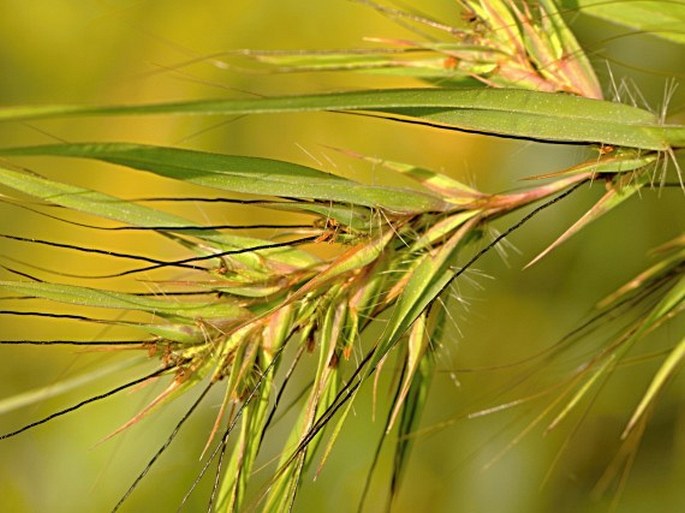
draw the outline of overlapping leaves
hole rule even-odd
[[[87,158],[147,172],[175,181],[208,187],[220,194],[253,194],[265,208],[296,211],[308,219],[303,238],[286,237],[278,241],[229,234],[144,205],[2,166],[0,183],[39,202],[30,208],[44,215],[52,204],[147,231],[178,243],[183,256],[177,260],[157,261],[118,275],[183,268],[183,284],[199,290],[199,298],[159,297],[48,281],[10,268],[25,279],[0,281],[0,287],[24,298],[42,298],[71,305],[143,312],[154,320],[135,325],[150,335],[139,344],[162,362],[158,375],[173,374],[169,387],[121,429],[202,381],[208,384],[188,415],[212,386],[224,386],[223,400],[207,444],[208,454],[202,476],[213,460],[219,463],[210,505],[221,511],[238,511],[249,506],[248,484],[263,442],[293,371],[310,352],[318,357],[306,396],[268,487],[255,494],[266,512],[292,509],[301,479],[323,440],[323,430],[340,414],[323,454],[326,459],[353,404],[356,392],[395,357],[401,370],[386,422],[387,432],[397,425],[398,434],[391,490],[396,493],[408,459],[411,432],[416,428],[433,372],[435,344],[445,322],[439,300],[444,291],[484,254],[525,221],[588,182],[605,182],[608,192],[544,254],[648,185],[661,155],[685,146],[685,127],[667,124],[646,110],[601,100],[594,74],[552,1],[541,2],[540,12],[510,1],[465,2],[480,28],[464,32],[454,45],[426,44],[419,47],[434,68],[436,55],[482,83],[473,89],[427,88],[362,91],[242,100],[207,100],[132,106],[56,106],[7,108],[0,111],[0,120],[11,121],[69,116],[269,114],[312,111],[361,113],[400,121],[488,134],[601,147],[600,155],[569,169],[550,174],[551,182],[512,194],[486,194],[431,170],[395,162],[381,164],[416,181],[414,189],[371,186],[290,162],[127,143],[80,143],[1,149],[5,157],[48,156]],[[656,283],[661,299],[614,344],[590,361],[569,381],[563,405],[550,427],[562,421],[599,379],[609,374],[629,348],[654,329],[683,312],[683,264],[682,243],[676,250],[608,301],[605,308]],[[626,434],[641,420],[681,362],[685,351],[682,341],[670,351],[628,423]],[[546,200],[495,241],[475,250],[489,221]],[[420,69],[428,61],[405,60],[388,64],[391,56],[337,55],[351,70],[371,66]],[[122,504],[186,421],[186,416],[115,507]],[[320,258],[299,245],[333,245],[340,250],[334,257]],[[370,346],[362,342],[362,333],[382,318],[386,325]],[[308,62],[289,62],[295,66],[345,67],[338,62],[325,63],[320,56]],[[3,439],[45,423],[50,417],[6,434]],[[35,241],[64,249],[79,250],[57,241]],[[289,363],[281,360],[291,346],[298,347]],[[227,445],[233,429],[240,429],[235,446]],[[479,58],[465,64],[450,59]],[[562,66],[563,55],[575,56]],[[24,240],[6,233],[7,240]]]

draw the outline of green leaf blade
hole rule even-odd
[[[66,144],[9,149],[1,150],[0,154],[18,156],[60,156],[93,159],[151,172],[160,176],[226,191],[262,195],[331,201],[355,205],[385,208],[392,211],[409,212],[440,209],[444,207],[442,200],[434,196],[409,190],[368,186],[311,168],[297,164],[265,158],[227,155],[174,148],[121,143],[87,144]]]
[[[563,5],[574,10],[579,9],[584,13],[607,21],[611,23],[631,28],[639,32],[648,33],[657,37],[685,45],[685,3],[674,1],[652,0],[632,0],[628,2],[621,2],[618,9],[616,3],[603,0],[563,0]]]
[[[416,88],[360,91],[241,100],[211,100],[142,105],[91,107],[87,106],[10,108],[0,112],[0,121],[20,120],[77,115],[81,116],[94,115],[151,115],[156,114],[233,115],[320,111],[367,111],[410,116],[432,123],[444,124],[456,129],[480,132],[485,134],[572,143],[599,143],[650,150],[663,150],[682,145],[682,126],[661,126],[656,116],[648,111],[627,105],[569,95],[518,89],[450,89]]]
[[[101,308],[144,311],[165,317],[169,316],[193,319],[202,318],[240,319],[247,315],[247,311],[234,303],[226,301],[218,301],[203,303],[181,302],[85,287],[53,283],[35,282],[0,281],[0,287],[30,297],[37,297],[63,303]]]

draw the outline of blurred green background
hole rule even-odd
[[[648,192],[586,229],[534,268],[521,272],[523,266],[579,216],[602,192],[599,184],[554,207],[509,238],[521,253],[511,252],[507,263],[494,254],[481,260],[474,284],[461,284],[471,306],[453,305],[454,323],[444,338],[436,376],[404,484],[393,512],[487,512],[606,511],[616,488],[598,498],[591,492],[620,449],[619,436],[660,360],[652,359],[616,371],[577,431],[572,421],[543,438],[544,423],[518,438],[547,402],[534,402],[509,411],[467,420],[466,415],[552,386],[584,353],[600,346],[619,325],[610,326],[553,365],[537,368],[534,382],[507,396],[507,387],[530,367],[515,366],[505,371],[465,371],[518,361],[552,344],[586,318],[591,306],[649,264],[648,250],[683,232],[683,193],[676,188]],[[0,0],[0,105],[75,103],[133,103],[209,97],[229,97],[416,85],[408,79],[353,74],[269,74],[246,71],[239,60],[219,53],[239,49],[322,49],[370,46],[364,36],[417,37],[368,7],[351,1],[255,0],[158,0]],[[491,193],[525,186],[521,178],[570,166],[588,155],[582,149],[464,135],[334,114],[292,114],[234,119],[169,117],[59,120],[0,125],[2,146],[69,141],[135,141],[292,160],[372,183],[382,182],[383,176],[372,167],[341,156],[325,146],[345,148],[372,156],[433,167]],[[99,443],[163,389],[162,383],[96,404],[0,444],[0,512],[108,512],[163,441],[192,400],[190,396],[174,402],[113,439]],[[685,511],[685,382],[681,376],[672,382],[658,403],[628,478],[617,511]],[[683,79],[684,50],[648,35],[621,36],[627,30],[571,13],[573,25],[607,85],[609,75],[634,82],[654,110],[659,108],[666,78]],[[381,380],[375,422],[369,393],[362,397],[328,464],[315,482],[309,473],[297,502],[297,512],[354,511],[381,431],[389,383]],[[194,417],[121,511],[174,511],[200,469],[199,456],[221,398],[215,395]],[[29,347],[0,347],[0,400],[131,359],[131,355]],[[15,159],[16,163],[50,177],[126,197],[208,193],[94,162]],[[167,257],[177,254],[175,247],[155,237],[128,234],[106,237],[54,222],[0,203],[0,232]],[[39,274],[13,259],[74,273],[101,272],[119,262],[2,240],[0,246],[1,263]],[[89,385],[0,417],[0,432],[5,432],[150,371],[154,364],[145,362],[101,377]],[[118,337],[127,333],[74,323],[1,316],[1,339]],[[252,222],[264,214],[254,209],[228,210],[200,205],[175,209],[202,222]],[[365,511],[383,511],[392,457],[392,443],[386,444]],[[460,23],[456,1],[426,0],[407,4],[447,23]],[[646,353],[672,346],[683,335],[682,323],[668,327],[634,353]],[[291,416],[285,416],[264,448],[264,463],[276,455]],[[69,313],[69,308],[3,299],[2,309],[41,309]],[[204,511],[209,482],[206,478],[184,510]],[[671,103],[672,120],[684,123],[682,88]],[[140,291],[146,284],[118,279],[96,284]],[[61,280],[93,286],[94,282],[57,276]],[[0,269],[0,279],[17,278]],[[264,471],[254,481],[264,483]]]

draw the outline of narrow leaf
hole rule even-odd
[[[571,9],[575,12],[578,8],[582,13],[597,17],[612,23],[631,28],[638,32],[646,33],[681,44],[685,44],[685,3],[677,1],[649,0],[640,0],[622,1],[618,7],[615,3],[604,0],[562,0],[562,5]]]
[[[164,233],[175,231],[184,235],[191,235],[219,246],[220,249],[245,248],[265,245],[267,241],[251,237],[239,236],[201,229],[199,225],[197,230],[187,229],[196,226],[193,222],[183,218],[96,191],[54,181],[29,173],[20,172],[0,166],[0,183],[34,197],[51,203],[89,214],[139,227],[165,227]],[[296,249],[283,247],[262,252],[262,256],[267,256],[274,261],[299,266],[313,265],[319,260],[310,254]],[[246,254],[232,257],[245,262],[254,261],[256,257]]]
[[[619,188],[613,187],[587,212],[575,223],[550,245],[525,266],[524,269],[533,265],[576,233],[603,215],[615,208],[640,190],[645,181],[644,178],[636,183],[625,186]]]
[[[575,96],[519,89],[443,89],[419,88],[415,89],[394,89],[379,91],[360,91],[240,100],[206,100],[158,104],[118,106],[61,106],[11,107],[0,111],[0,120],[23,120],[70,116],[180,114],[227,115],[315,111],[369,111],[406,116],[462,130],[481,132],[486,134],[563,142],[598,143],[652,150],[663,150],[685,146],[685,128],[679,125],[671,126],[660,124],[656,116],[648,111],[627,105]],[[295,168],[295,173],[304,173],[300,166],[244,158],[238,169],[250,169],[254,173],[270,168],[276,173]],[[25,150],[4,150],[3,154],[30,154]],[[280,186],[293,193],[292,184]],[[124,155],[110,155],[112,161]]]
[[[370,207],[379,207],[400,212],[410,212],[440,209],[444,206],[439,198],[407,189],[368,186],[311,168],[293,163],[257,157],[235,156],[173,148],[120,143],[94,144],[66,144],[8,149],[0,151],[3,155],[43,155],[68,156],[95,159],[146,171],[170,178],[226,191],[284,197],[332,201]]]
[[[684,337],[671,352],[656,373],[622,434],[622,438],[626,438],[644,414],[648,407],[654,400],[667,381],[674,373],[677,367],[685,357],[685,339]]]
[[[388,424],[387,431],[391,430],[398,415],[404,403],[421,361],[428,346],[429,340],[426,325],[427,312],[423,312],[415,321],[410,330],[407,351],[407,358],[405,374],[392,410]]]
[[[430,382],[434,372],[434,364],[433,355],[427,352],[420,359],[402,408],[399,424],[397,446],[395,453],[391,486],[391,493],[393,497],[397,494],[400,487],[400,482],[407,466],[410,450],[413,444],[413,438],[416,427],[426,402]]]
[[[466,204],[484,196],[482,193],[446,175],[424,168],[404,163],[377,158],[368,156],[347,150],[337,150],[345,154],[357,158],[362,159],[375,165],[381,166],[409,177],[411,178],[433,193],[445,198],[449,203],[460,204]]]
[[[204,319],[219,318],[223,320],[244,318],[248,312],[234,303],[227,301],[215,301],[208,303],[178,302],[168,299],[160,299],[152,297],[131,295],[124,293],[70,285],[39,282],[22,282],[0,281],[0,287],[24,295],[43,298],[64,303],[103,308],[144,311],[164,317],[178,317],[192,319],[202,318]]]
[[[63,183],[50,180],[34,174],[16,171],[0,166],[0,183],[34,197],[46,201],[78,211],[140,227],[166,226],[173,230],[173,227],[188,227],[194,224],[185,219],[144,206],[122,200],[113,196]],[[188,229],[184,233],[189,234]]]

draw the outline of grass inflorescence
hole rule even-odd
[[[528,263],[533,265],[592,222],[654,185],[654,174],[673,161],[678,181],[677,153],[683,149],[685,128],[639,107],[603,100],[602,86],[554,1],[464,0],[461,24],[455,26],[364,1],[387,16],[444,34],[446,41],[381,40],[393,46],[376,52],[242,52],[246,56],[279,71],[367,71],[403,74],[425,80],[431,87],[345,92],[242,100],[224,99],[138,105],[17,107],[0,110],[0,120],[17,121],[57,117],[177,114],[235,115],[314,111],[356,114],[501,137],[575,145],[592,150],[576,165],[547,173],[520,191],[491,194],[431,169],[344,151],[354,164],[372,163],[411,187],[370,185],[320,169],[279,160],[134,143],[65,143],[0,149],[2,159],[48,156],[99,161],[210,189],[215,196],[125,198],[57,181],[2,160],[0,182],[10,192],[2,202],[59,225],[102,233],[135,233],[158,238],[176,247],[175,257],[152,257],[141,252],[109,250],[45,237],[0,233],[2,240],[62,252],[109,258],[125,268],[98,274],[2,255],[2,268],[11,278],[0,281],[13,306],[0,310],[2,316],[64,319],[132,330],[139,338],[4,340],[0,345],[69,345],[141,353],[157,365],[150,373],[1,434],[2,442],[138,385],[166,379],[166,388],[110,436],[118,434],[182,394],[200,392],[113,508],[119,511],[209,394],[220,388],[220,404],[204,447],[202,468],[180,504],[182,508],[206,474],[213,473],[208,511],[291,511],[305,473],[320,454],[317,476],[354,409],[358,391],[378,383],[379,375],[392,375],[392,398],[386,412],[383,439],[396,430],[389,503],[398,495],[451,313],[446,304],[455,284],[459,284],[480,260],[528,222],[585,187],[604,188],[601,197],[555,241]],[[683,309],[685,252],[682,235],[660,249],[661,259],[601,303],[588,321],[557,344],[522,364],[550,362],[609,317],[628,319],[609,341],[594,348],[552,388],[472,413],[473,418],[549,398],[519,437],[542,425],[546,434],[568,419],[626,361],[631,349],[663,326],[675,324]],[[295,408],[297,415],[265,485],[252,485],[262,451],[276,418],[289,410],[282,400],[292,377],[303,366],[311,375]],[[668,349],[621,434],[633,449],[658,396],[683,362],[685,341]],[[156,207],[159,203],[227,203],[264,209],[269,222],[199,223]],[[38,298],[70,306],[69,313],[24,308]],[[37,392],[17,401],[0,403],[0,413],[21,407],[47,396]],[[106,283],[136,279],[149,288],[124,291]],[[509,226],[488,242],[491,225],[504,222]],[[102,317],[89,313],[96,308],[113,314]],[[75,213],[100,219],[85,221]],[[258,236],[260,229],[276,235]]]

